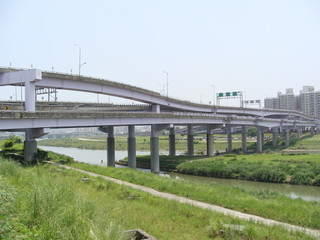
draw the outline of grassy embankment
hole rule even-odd
[[[320,151],[320,136],[319,134],[313,135],[315,136],[310,136],[310,134],[304,136],[301,140],[297,141],[288,148],[290,151],[290,149],[299,150],[316,150]]]
[[[92,165],[80,163],[73,163],[71,166],[108,176],[156,189],[160,191],[167,192],[197,200],[252,214],[260,216],[311,228],[320,229],[320,202],[307,202],[300,199],[292,199],[273,191],[247,189],[236,186],[226,186],[215,184],[191,183],[180,180],[167,179],[157,175],[142,172],[129,169],[124,169],[108,168]]]
[[[241,179],[257,181],[298,184],[311,185],[315,185],[320,186],[320,154],[313,154],[306,152],[304,154],[282,153],[271,153],[265,154],[241,155],[228,154],[222,157],[220,156],[194,161],[185,162],[177,166],[178,172],[186,174],[226,178]],[[315,151],[313,150],[320,150],[320,135],[311,136],[307,134],[300,140],[293,139],[292,144],[289,149],[301,150],[300,149]]]
[[[224,156],[220,156],[181,163],[177,166],[177,170],[179,173],[202,176],[226,178],[239,179],[267,182],[312,185],[320,186],[320,154],[287,155],[277,153],[271,154],[259,154],[245,155],[225,154]]]
[[[166,200],[154,197],[146,193],[97,178],[83,179],[86,175],[64,169],[51,165],[39,165],[31,167],[22,167],[12,161],[8,161],[0,157],[0,239],[26,239],[30,240],[63,239],[92,240],[103,239],[130,239],[123,234],[123,230],[141,228],[158,239],[258,239],[286,239],[290,240],[307,239],[314,239],[302,233],[289,232],[279,227],[269,227],[240,220],[173,201]],[[139,178],[154,178],[161,182],[163,180],[171,186],[176,185],[179,190],[181,182],[174,180],[162,179],[158,176],[141,172]],[[128,169],[109,169],[115,174],[123,174],[129,176],[138,176],[135,171]],[[245,229],[239,230],[242,226]]]

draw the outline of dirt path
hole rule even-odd
[[[132,188],[140,190],[165,199],[174,200],[183,203],[189,204],[203,209],[207,209],[212,211],[217,212],[234,217],[245,220],[260,223],[265,225],[272,226],[277,225],[285,228],[290,231],[298,231],[303,232],[313,237],[320,239],[320,231],[302,227],[294,225],[265,218],[249,214],[243,213],[214,205],[194,200],[168,193],[158,191],[151,188],[138,185],[134,184],[124,181],[112,178],[98,174],[79,169],[63,165],[58,165],[60,166],[69,169],[77,171],[95,177],[100,177],[106,180],[131,187]]]

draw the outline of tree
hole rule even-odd
[[[248,130],[248,134],[247,132],[248,136],[252,137],[256,137],[257,135],[257,129],[254,127],[249,127]]]

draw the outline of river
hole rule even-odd
[[[283,184],[269,183],[248,181],[240,180],[228,179],[214,178],[195,176],[180,174],[172,173],[164,174],[171,177],[182,179],[187,181],[207,183],[214,184],[219,184],[233,186],[239,186],[248,189],[252,189],[269,190],[276,191],[292,198],[300,198],[307,201],[320,201],[320,187],[297,185]],[[101,160],[104,161],[102,165],[106,166],[107,160],[107,150],[90,150],[74,148],[55,147],[47,146],[41,146],[42,149],[66,155],[73,157],[77,161],[92,164],[101,165]],[[115,151],[115,159],[120,160],[127,157],[127,151]],[[139,155],[148,155],[151,154],[147,151],[137,151],[136,154]],[[165,152],[160,154],[166,154]],[[121,165],[116,167],[122,167]]]

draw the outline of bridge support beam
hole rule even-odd
[[[285,147],[288,147],[290,144],[290,130],[291,129],[287,128],[285,130]]]
[[[25,162],[30,163],[34,162],[36,160],[35,157],[37,153],[37,142],[35,139],[45,135],[48,133],[47,129],[39,128],[35,129],[26,129],[24,145],[24,158]]]
[[[187,139],[188,151],[188,156],[194,156],[194,136],[193,125],[189,124],[187,127],[188,131]]]
[[[35,89],[35,82],[27,81],[25,83],[25,111],[35,111],[35,96],[36,98]]]
[[[297,135],[296,135],[298,140],[302,139],[301,138],[302,133],[302,129],[301,128],[297,128],[296,131],[297,131]]]
[[[35,157],[37,153],[37,141],[34,139],[24,140],[24,158],[25,162],[30,163],[34,162],[35,161]]]
[[[175,133],[174,126],[172,127],[170,127],[169,140],[169,155],[171,156],[175,156],[176,154],[175,138]]]
[[[247,128],[246,126],[242,126],[242,152],[245,153],[247,152]]]
[[[279,134],[279,129],[275,127],[276,128],[272,128],[273,134],[273,143],[272,141],[274,147],[275,146],[276,146],[278,142]]]
[[[232,151],[232,132],[231,125],[229,124],[226,125],[227,135],[227,152],[231,153]]]
[[[312,128],[311,126],[310,131],[311,136],[314,136],[315,132],[315,128],[313,126]]]
[[[150,144],[151,162],[151,172],[157,173],[160,172],[160,168],[159,151],[159,140],[157,132],[157,125],[153,125],[155,124],[151,125],[151,133]]]
[[[107,143],[107,166],[110,167],[115,167],[115,146],[114,131],[114,127],[112,126],[108,126],[107,129],[108,134]]]
[[[212,129],[213,129],[212,125],[207,125],[207,134],[206,138],[207,142],[207,156],[212,157],[210,156],[214,156],[214,145],[213,138]]]
[[[257,126],[257,152],[260,153],[263,151],[263,143],[262,139],[263,135],[262,133],[263,131],[261,127],[259,126]]]
[[[131,168],[135,169],[136,167],[136,145],[135,130],[135,126],[133,125],[129,125],[128,128],[128,166]]]

